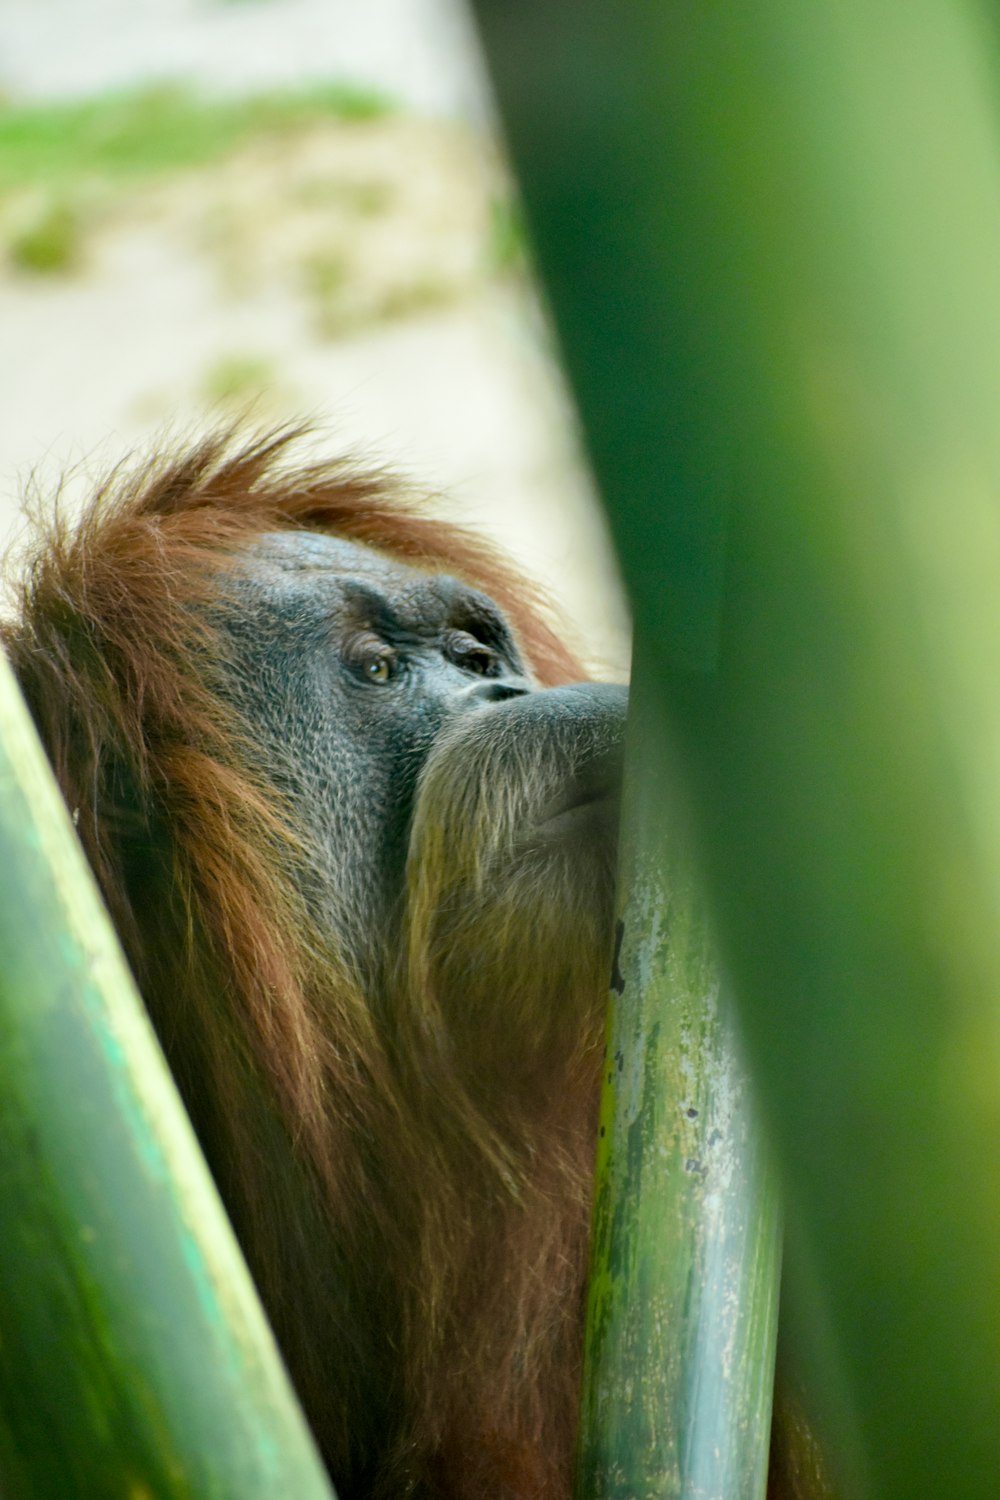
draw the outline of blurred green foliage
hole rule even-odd
[[[1000,1468],[1000,670],[1000,153],[993,36],[971,0],[840,0],[834,7],[779,0],[658,6],[553,0],[532,6],[477,0],[540,263],[605,497],[668,737],[663,759],[687,790],[727,972],[733,974],[749,1059],[784,1181],[790,1297],[798,1348],[846,1495],[994,1500]]]
[[[324,120],[369,120],[392,112],[391,102],[377,92],[345,84],[329,84],[293,92],[275,92],[248,98],[209,100],[177,87],[158,88],[67,103],[0,109],[0,193],[41,182],[59,182],[90,174],[109,178],[138,177],[203,165],[216,160],[260,134],[297,130]]]
[[[276,368],[273,360],[254,354],[228,354],[219,358],[206,372],[203,388],[206,399],[213,404],[228,404],[242,406],[263,396],[273,388],[276,380]]]
[[[290,138],[315,126],[379,120],[393,110],[389,101],[371,91],[340,83],[291,92],[269,93],[242,99],[206,99],[180,87],[159,88],[66,103],[0,108],[0,235],[9,265],[18,272],[55,276],[79,269],[84,262],[88,239],[108,218],[108,212],[138,183],[147,184],[177,173],[207,169],[257,141]],[[381,200],[358,193],[358,213],[377,213]]]
[[[42,275],[63,273],[77,268],[81,257],[81,227],[79,213],[73,204],[62,198],[45,200],[31,217],[11,234],[8,241],[8,254],[13,265],[20,270]]]
[[[487,251],[490,269],[502,274],[509,272],[523,273],[530,260],[527,233],[520,199],[513,193],[495,194],[490,205],[490,221]]]

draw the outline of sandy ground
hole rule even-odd
[[[0,13],[0,85],[16,96],[77,93],[131,78],[198,76],[206,51],[227,56],[225,84],[234,89],[305,75],[344,78],[382,88],[406,77],[411,110],[374,122],[329,125],[250,147],[210,168],[116,194],[91,185],[78,199],[82,253],[73,272],[42,278],[0,263],[0,532],[9,535],[28,475],[47,490],[68,470],[74,494],[109,463],[162,433],[198,430],[250,402],[259,422],[307,415],[320,426],[326,447],[390,464],[438,496],[437,507],[493,534],[522,559],[569,615],[589,657],[620,670],[628,656],[625,616],[567,398],[529,282],[521,271],[496,263],[496,213],[506,211],[508,186],[485,120],[488,115],[464,16],[453,0],[369,0],[339,33],[335,0],[261,0],[225,5],[166,0],[144,8],[142,28],[128,0],[7,0]],[[29,192],[0,207],[0,227],[37,210]],[[81,38],[82,12],[90,19],[90,42]]]

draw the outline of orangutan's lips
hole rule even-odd
[[[599,780],[588,778],[547,807],[536,827],[536,833],[544,842],[576,839],[613,831],[619,820],[621,789],[618,777],[606,777]]]

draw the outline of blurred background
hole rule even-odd
[[[167,435],[183,437],[247,411],[258,424],[305,417],[317,424],[323,451],[350,453],[397,470],[434,495],[434,509],[494,535],[547,587],[594,666],[621,674],[629,656],[625,610],[546,320],[531,278],[528,254],[471,23],[461,0],[151,0],[3,0],[0,22],[0,537],[8,546],[27,485],[79,497],[110,463]]]

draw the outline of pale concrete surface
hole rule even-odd
[[[184,80],[216,90],[236,92],[335,78],[377,88],[416,111],[482,118],[485,105],[473,28],[462,0],[56,0],[54,0],[4,0],[0,8],[0,91],[11,98],[84,96],[143,83]]]

